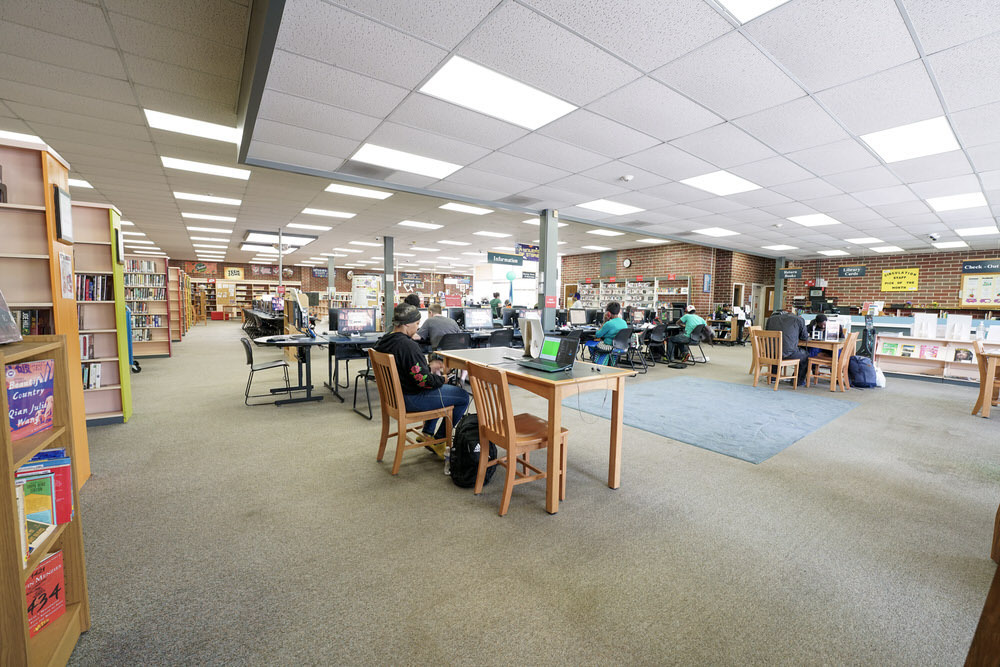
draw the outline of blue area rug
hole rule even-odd
[[[812,432],[854,408],[858,403],[823,396],[826,390],[817,388],[792,390],[782,386],[776,393],[772,388],[685,377],[634,384],[627,386],[625,397],[624,424],[629,426],[756,464],[763,462]],[[579,406],[583,411],[610,419],[610,393],[595,391],[564,399],[563,407],[575,409]]]

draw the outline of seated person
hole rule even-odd
[[[580,292],[575,292],[572,298],[573,302],[570,308],[585,308],[585,306],[582,302],[580,298]]]
[[[411,337],[415,340],[427,341],[433,349],[438,346],[442,337],[446,334],[453,333],[460,333],[462,330],[454,319],[442,315],[442,307],[438,304],[432,304],[428,309],[428,317],[422,326],[421,325]]]
[[[419,310],[409,304],[396,305],[393,314],[393,332],[381,337],[374,347],[376,351],[393,355],[397,368],[405,405],[408,411],[417,412],[452,406],[452,426],[456,425],[469,406],[469,394],[462,388],[447,384],[443,376],[432,371],[418,345],[412,340],[418,327],[420,316]],[[427,437],[444,437],[444,420],[435,420],[424,423],[423,432]],[[434,421],[441,421],[435,433]]]
[[[823,335],[825,334],[827,318],[825,314],[820,313],[815,316],[813,320],[806,325],[806,329],[809,339],[814,340],[823,340]],[[824,357],[831,358],[833,353],[819,348],[809,347],[807,353],[809,357]],[[820,337],[815,339],[814,335],[815,330],[821,332]]]
[[[412,305],[418,309],[422,307],[420,298],[419,294],[415,293],[411,293],[404,298],[403,303]]]
[[[696,313],[696,308],[693,304],[689,304],[686,308],[685,314],[677,320],[677,323],[684,328],[683,332],[670,337],[667,341],[667,358],[671,361],[675,361],[675,350],[680,350],[685,349],[692,341],[690,337],[695,328],[700,325],[707,325],[706,321]]]
[[[782,331],[782,359],[799,359],[798,378],[798,386],[805,386],[805,380],[808,368],[807,359],[809,355],[804,349],[798,346],[799,341],[809,340],[804,319],[795,313],[791,306],[784,309],[777,310],[766,321],[764,329],[768,331]],[[777,371],[773,367],[772,371]]]
[[[591,349],[591,353],[594,363],[605,364],[609,359],[615,337],[622,330],[628,328],[628,324],[620,317],[621,307],[618,302],[612,301],[607,304],[605,314],[605,320],[602,326],[594,335],[594,339],[586,343]]]

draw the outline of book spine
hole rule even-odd
[[[15,489],[18,514],[18,521],[20,540],[20,544],[22,559],[22,567],[26,566],[28,555],[28,551],[26,527],[26,520],[24,498],[23,484],[19,484],[15,482]]]

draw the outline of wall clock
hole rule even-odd
[[[631,259],[627,258],[623,260],[623,264],[624,268],[628,268],[631,267],[632,263]]]

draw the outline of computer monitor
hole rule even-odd
[[[293,301],[293,311],[291,321],[292,325],[296,327],[300,331],[305,331],[308,327],[308,321],[304,315],[303,310],[297,301]]]
[[[339,308],[330,308],[328,312],[328,319],[329,317],[328,327],[329,331],[337,331],[339,322]]]
[[[632,312],[632,324],[643,324],[646,320],[646,311],[643,309],[634,309]]]
[[[567,309],[556,309],[556,325],[559,326],[566,325],[568,320]]]
[[[578,308],[580,309],[569,309],[569,324],[576,326],[585,326],[588,322],[586,309]]]
[[[320,303],[320,296],[319,292],[306,292],[309,307],[318,307]]]
[[[419,309],[420,315],[419,325],[421,328],[429,316],[429,311],[426,309]]]
[[[376,331],[376,308],[341,308],[337,314],[337,331],[344,333],[371,333]]]
[[[597,325],[601,325],[603,321],[603,310],[598,308],[586,308],[587,317],[587,321],[592,324]]]
[[[501,313],[502,317],[502,325],[506,327],[509,326],[516,326],[517,315],[515,310],[511,308],[504,308]]]
[[[541,312],[537,309],[526,309],[523,314],[524,317],[541,317]]]
[[[465,317],[464,316],[464,308],[460,307],[447,307],[447,316],[451,319],[455,321],[460,327],[464,328]]]
[[[487,329],[493,327],[493,321],[492,314],[490,309],[472,308],[464,308],[464,328],[470,330]]]

